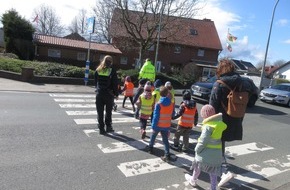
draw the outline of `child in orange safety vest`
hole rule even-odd
[[[122,90],[124,94],[124,97],[122,106],[124,109],[125,105],[125,102],[128,97],[132,105],[133,111],[134,113],[135,111],[135,109],[133,101],[134,89],[134,85],[131,81],[131,80],[130,76],[126,76],[123,89]]]
[[[193,127],[197,125],[198,121],[198,113],[195,101],[191,99],[191,95],[190,91],[184,89],[183,94],[183,100],[180,105],[179,110],[175,116],[171,119],[175,119],[179,118],[177,129],[174,136],[173,141],[174,139],[174,143],[171,147],[174,149],[182,150],[186,152],[189,148],[189,139],[190,133]],[[180,136],[183,136],[183,144],[179,143]]]
[[[172,159],[169,148],[169,143],[168,138],[170,133],[171,123],[171,119],[173,115],[174,111],[173,103],[171,102],[170,98],[167,97],[169,89],[164,86],[160,86],[160,94],[161,98],[160,98],[159,102],[156,103],[155,106],[153,113],[153,117],[151,126],[153,131],[150,140],[150,142],[146,149],[149,153],[153,153],[153,146],[155,141],[158,134],[159,133],[161,133],[162,139],[162,141],[164,145],[165,154],[161,158],[163,161],[168,162]]]

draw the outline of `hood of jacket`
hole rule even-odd
[[[218,114],[213,115],[205,119],[204,119],[202,123],[204,124],[210,121],[222,121],[222,113],[218,113]]]
[[[160,103],[164,106],[169,106],[171,103],[171,99],[167,97],[161,97],[159,101],[159,103]]]
[[[232,88],[233,88],[238,85],[241,84],[242,80],[241,76],[238,73],[234,72],[230,72],[232,73],[226,73],[220,76],[220,80],[224,81],[226,84]]]

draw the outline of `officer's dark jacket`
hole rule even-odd
[[[118,96],[118,80],[116,72],[114,68],[109,68],[98,72],[97,70],[95,73],[95,81],[96,93],[99,94],[101,93],[108,94],[115,96]]]

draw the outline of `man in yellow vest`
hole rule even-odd
[[[153,83],[155,80],[156,71],[155,70],[155,66],[154,66],[149,58],[147,58],[139,73],[139,75],[138,79],[145,79],[149,80]]]

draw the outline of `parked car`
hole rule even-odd
[[[216,77],[212,77],[205,82],[198,82],[194,83],[191,87],[191,91],[192,97],[193,99],[205,102],[209,102],[210,97],[212,88],[215,81],[216,81]],[[246,77],[242,77],[242,78],[246,83],[247,81],[249,86],[251,89],[251,94],[249,98],[248,105],[246,106],[250,107],[253,107],[258,99],[259,91],[258,87],[254,84],[252,80]]]
[[[263,101],[275,103],[282,104],[287,106],[290,107],[290,83],[280,83],[280,84],[272,86],[272,87],[264,89],[260,92],[259,96],[261,101]]]

